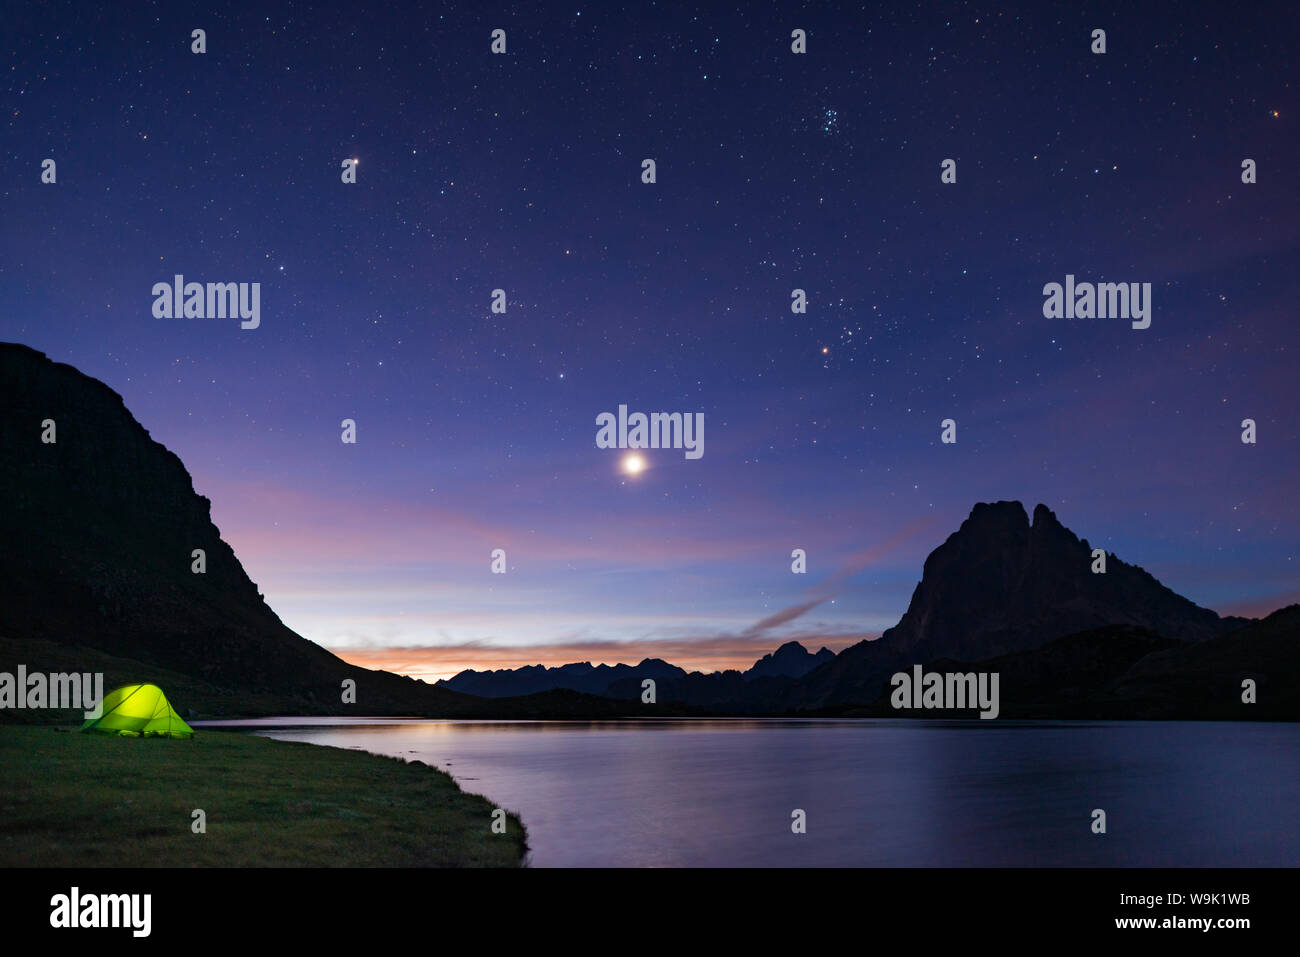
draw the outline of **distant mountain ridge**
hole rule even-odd
[[[685,670],[656,658],[646,658],[636,665],[623,664],[594,666],[589,662],[580,662],[551,667],[536,665],[486,671],[464,670],[451,678],[438,680],[437,686],[462,693],[492,698],[564,689],[605,696],[610,685],[621,680],[631,680],[638,683],[646,677],[657,681],[685,676]]]
[[[451,678],[438,681],[436,685],[458,692],[491,698],[530,694],[560,689],[621,698],[640,697],[642,680],[647,678],[671,684],[690,677],[687,671],[658,658],[647,658],[635,665],[622,664],[593,666],[590,662],[580,662],[551,667],[536,665],[486,671],[466,669]],[[797,641],[790,641],[756,661],[751,668],[743,672],[730,670],[722,674],[736,676],[742,683],[764,677],[800,677],[834,657],[834,653],[824,647],[814,654]]]
[[[747,681],[762,677],[778,677],[799,678],[821,665],[833,659],[836,655],[824,646],[816,654],[810,653],[799,641],[789,641],[782,645],[774,652],[764,656],[742,675]]]

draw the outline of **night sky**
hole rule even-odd
[[[838,649],[896,623],[931,551],[982,501],[1045,502],[1070,529],[1220,613],[1261,614],[1300,598],[1297,301],[1300,294],[1295,10],[1256,4],[977,5],[613,4],[258,4],[5,4],[0,195],[0,339],[25,343],[108,383],[155,438],[180,456],[247,571],[288,626],[355,661],[434,678],[472,667],[663,657],[689,668],[743,667],[788,638]],[[624,473],[625,452],[595,448],[597,415],[627,409],[705,414],[704,456],[649,449],[644,473]],[[242,330],[238,319],[154,318],[152,286],[179,273],[194,282],[260,282],[260,328]],[[1043,286],[1075,281],[1152,283],[1151,328],[1116,319],[1045,319]],[[807,549],[808,575],[790,573],[793,548]],[[491,549],[506,549],[508,574],[490,573]],[[492,29],[506,30],[507,54],[490,53]],[[341,161],[356,157],[357,184],[341,182]],[[807,290],[807,314],[791,313],[792,289]],[[1242,444],[1243,418],[1257,421],[1258,444]],[[191,53],[192,29],[206,29],[207,53]],[[791,52],[791,30],[806,30],[808,53]],[[957,443],[940,442],[943,419],[957,421]],[[343,418],[356,420],[357,444],[341,442]],[[1258,183],[1242,184],[1244,158],[1256,160]],[[57,161],[57,183],[40,182],[45,158]],[[1093,29],[1106,30],[1106,54],[1091,53]],[[656,160],[657,183],[641,182],[643,159]],[[946,158],[956,160],[956,184],[939,181]],[[506,313],[490,311],[495,288],[506,290]]]

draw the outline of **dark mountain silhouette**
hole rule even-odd
[[[954,673],[985,672],[999,674],[1000,717],[1093,717],[1090,698],[1120,677],[1145,656],[1168,650],[1187,647],[1187,643],[1164,637],[1148,629],[1131,625],[1111,625],[1055,639],[1038,648],[975,661],[940,658],[923,663],[924,672]],[[891,685],[885,678],[870,705],[840,709],[838,713],[857,716],[900,717],[910,716],[907,710],[895,710],[890,703]],[[916,711],[917,716],[934,716]]]
[[[1248,619],[1224,618],[1174,593],[1145,571],[1108,553],[1105,574],[1092,574],[1092,546],[1063,527],[1048,507],[1037,505],[1032,524],[1021,502],[978,503],[958,530],[926,558],[923,575],[900,622],[877,639],[853,645],[794,684],[782,702],[788,708],[817,708],[852,702],[862,704],[875,700],[882,684],[893,672],[940,658],[976,660],[1038,647],[1057,638],[1110,625],[1130,625],[1151,630],[1162,637],[1191,642],[1218,636],[1247,623]]]
[[[26,346],[0,342],[0,573],[0,670],[101,670],[112,680],[163,680],[174,705],[215,713],[305,713],[483,715],[483,701],[402,676],[352,666],[287,628],[269,607],[210,518],[210,501],[195,493],[191,478],[178,457],[152,439],[111,388]],[[563,695],[493,704],[492,715],[639,713],[625,703]],[[342,681],[356,681],[356,705],[342,704]],[[206,553],[206,574],[192,573],[193,551]],[[46,419],[53,422],[55,442],[42,442]]]
[[[778,677],[799,678],[836,656],[824,646],[815,654],[810,653],[803,645],[796,641],[791,641],[782,645],[774,652],[762,657],[750,669],[742,674],[746,681],[761,677]]]
[[[729,713],[756,714],[780,712],[786,709],[785,700],[796,680],[836,657],[826,647],[813,654],[797,641],[790,641],[758,660],[751,668],[743,672],[732,669],[711,673],[693,672],[669,677],[659,682],[656,691],[659,700],[694,708]],[[640,682],[619,681],[611,684],[605,693],[613,697],[633,699],[641,695]]]
[[[1222,636],[1194,643],[1165,638],[1151,630],[1131,625],[1112,625],[1056,639],[1039,648],[972,662],[938,658],[922,666],[926,672],[954,673],[985,672],[999,674],[1001,718],[1162,719],[1205,720],[1300,720],[1300,605],[1292,605]],[[908,717],[909,711],[893,709],[887,680],[870,706],[829,709],[845,716]],[[1255,682],[1255,703],[1243,701],[1244,680]]]
[[[1089,702],[1089,716],[1213,720],[1247,719],[1272,720],[1300,720],[1300,604],[1285,607],[1223,636],[1148,654],[1093,695]],[[1243,681],[1254,681],[1256,701],[1252,704],[1243,703]]]
[[[763,676],[750,679],[735,669],[712,673],[692,672],[684,676],[657,683],[656,692],[659,702],[726,714],[771,714],[787,711],[786,698],[796,680],[783,676]],[[610,696],[630,700],[641,696],[640,683],[616,682],[606,691]]]
[[[1142,569],[1108,553],[1105,573],[1093,574],[1093,545],[1064,528],[1049,509],[1039,504],[1031,521],[1020,502],[978,503],[962,526],[929,555],[908,609],[895,628],[834,655],[825,649],[813,656],[799,643],[789,642],[745,672],[688,673],[666,666],[654,674],[610,669],[599,674],[613,678],[606,686],[583,685],[596,693],[634,701],[642,694],[641,678],[655,677],[658,701],[720,713],[749,714],[815,713],[897,715],[889,704],[890,676],[920,663],[928,671],[998,671],[1003,717],[1197,716],[1258,717],[1288,713],[1278,699],[1300,700],[1294,680],[1297,627],[1287,636],[1288,618],[1263,622],[1222,617],[1174,593]],[[1261,689],[1268,683],[1272,709],[1243,710],[1221,695],[1223,682],[1255,661]],[[457,689],[474,689],[471,680],[512,682],[541,675],[560,686],[578,676],[593,680],[597,670],[586,664],[558,669],[529,669],[457,676]],[[1219,710],[1202,707],[1214,684]]]
[[[465,670],[450,678],[439,681],[438,686],[463,693],[492,698],[535,693],[546,690],[565,689],[629,700],[641,698],[643,679],[654,679],[659,688],[672,689],[673,700],[689,700],[696,706],[720,706],[737,699],[757,696],[746,684],[759,678],[802,676],[821,664],[834,658],[834,653],[823,647],[815,656],[795,640],[760,658],[751,668],[743,672],[732,670],[716,673],[687,672],[658,658],[646,658],[636,665],[593,666],[589,661],[547,668],[540,665],[487,671]]]
[[[1224,618],[1177,595],[1140,568],[1108,554],[1105,574],[1092,574],[1092,546],[1063,527],[1045,505],[1036,507],[1032,524],[1020,502],[978,503],[962,526],[927,557],[922,578],[901,621],[877,639],[858,643],[800,676],[776,674],[748,681],[737,672],[686,675],[659,684],[658,700],[731,713],[868,712],[883,700],[886,708],[889,677],[921,663],[930,671],[964,662],[996,663],[1010,670],[1002,692],[1023,709],[1058,715],[1072,701],[1097,692],[1149,653],[1205,641],[1246,625],[1247,619]],[[631,697],[634,687],[615,683],[607,693]]]
[[[627,682],[636,687],[635,694],[619,695],[614,697],[639,698],[641,681],[646,678],[664,681],[686,676],[685,670],[656,658],[647,658],[634,666],[625,664],[592,666],[590,662],[573,663],[549,668],[540,665],[486,671],[464,670],[451,678],[438,681],[438,686],[462,693],[491,698],[530,694],[560,689],[572,690],[597,695],[607,695],[612,684]]]

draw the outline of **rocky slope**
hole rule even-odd
[[[1034,648],[1060,637],[1112,625],[1128,625],[1150,630],[1165,638],[1193,642],[1221,635],[1246,623],[1244,619],[1224,618],[1174,593],[1145,571],[1108,553],[1105,574],[1092,573],[1092,545],[1063,526],[1045,505],[1035,507],[1032,523],[1020,502],[978,503],[959,529],[929,555],[908,608],[898,624],[876,639],[853,645],[794,685],[784,699],[788,708],[821,707],[848,702],[866,703],[877,699],[882,682],[897,670],[940,658],[971,661]]]
[[[158,680],[179,708],[196,707],[207,713],[387,714],[505,716],[626,712],[629,705],[565,695],[523,702],[498,702],[486,710],[481,700],[401,676],[352,666],[288,628],[269,607],[210,518],[210,501],[197,493],[181,459],[153,440],[110,387],[23,345],[0,343],[0,632],[0,671],[13,673],[21,663],[31,671],[103,670],[112,680]],[[356,705],[342,704],[342,681],[357,681]],[[191,571],[193,550],[206,552],[206,573]],[[43,443],[44,421],[53,420],[55,442]],[[12,721],[25,715],[7,710],[0,717]]]

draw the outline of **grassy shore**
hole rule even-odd
[[[510,813],[505,834],[491,833],[493,805],[487,799],[463,792],[449,776],[425,765],[348,750],[267,739],[240,733],[199,730],[194,740],[138,739],[82,734],[66,727],[0,725],[0,866],[111,867],[152,866],[388,866],[395,867],[520,866],[527,846],[521,822]],[[206,834],[194,834],[191,827],[195,808],[206,812]]]

